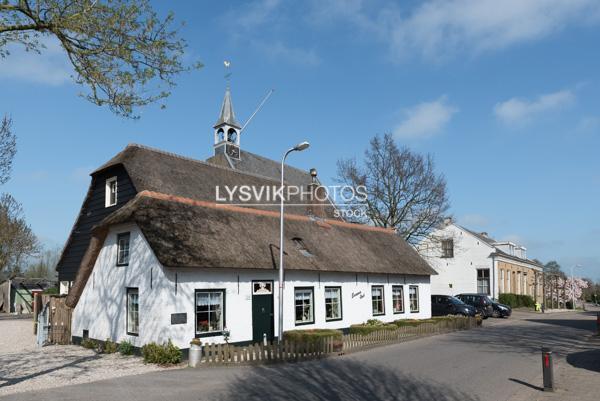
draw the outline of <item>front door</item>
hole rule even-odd
[[[272,341],[274,337],[274,325],[273,302],[273,281],[252,281],[252,314],[253,336],[253,342],[258,342],[262,343],[265,334],[268,341]]]

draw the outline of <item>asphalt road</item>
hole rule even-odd
[[[449,401],[531,399],[539,397],[541,381],[541,365],[540,346],[547,346],[555,351],[557,365],[569,364],[585,371],[594,370],[598,377],[598,387],[587,392],[596,395],[600,390],[600,366],[594,362],[597,358],[598,343],[592,343],[589,338],[595,328],[595,314],[565,313],[546,315],[516,312],[510,319],[487,319],[483,328],[433,337],[379,348],[346,356],[308,362],[257,367],[231,367],[175,370],[140,375],[11,396],[1,400],[126,400],[130,401],[173,400],[431,400]]]

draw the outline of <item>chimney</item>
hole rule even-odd
[[[309,189],[311,194],[310,205],[311,205],[308,209],[309,214],[315,217],[320,218],[326,218],[325,208],[328,201],[321,199],[326,199],[326,190],[319,183],[317,177],[317,171],[315,168],[311,168],[310,171],[311,178],[311,182],[309,185]]]
[[[488,238],[488,233],[486,232],[481,232],[480,235],[484,237]]]
[[[443,222],[445,226],[447,226],[453,223],[453,218],[451,217],[448,217],[444,218]]]

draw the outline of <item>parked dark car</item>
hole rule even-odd
[[[493,315],[493,310],[492,301],[487,294],[476,294],[459,294],[455,296],[468,305],[470,305],[476,308],[479,314],[481,314],[482,318],[485,319]]]
[[[466,304],[456,297],[445,295],[432,295],[431,300],[432,316],[460,315],[467,316],[476,316],[477,311],[474,307]]]
[[[492,316],[496,318],[501,318],[508,317],[510,316],[512,312],[512,308],[509,306],[498,302],[494,299],[492,299],[492,305],[493,309]]]

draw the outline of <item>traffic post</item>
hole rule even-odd
[[[542,358],[543,380],[543,390],[551,392],[554,391],[553,374],[553,364],[552,351],[548,348],[542,348]]]

